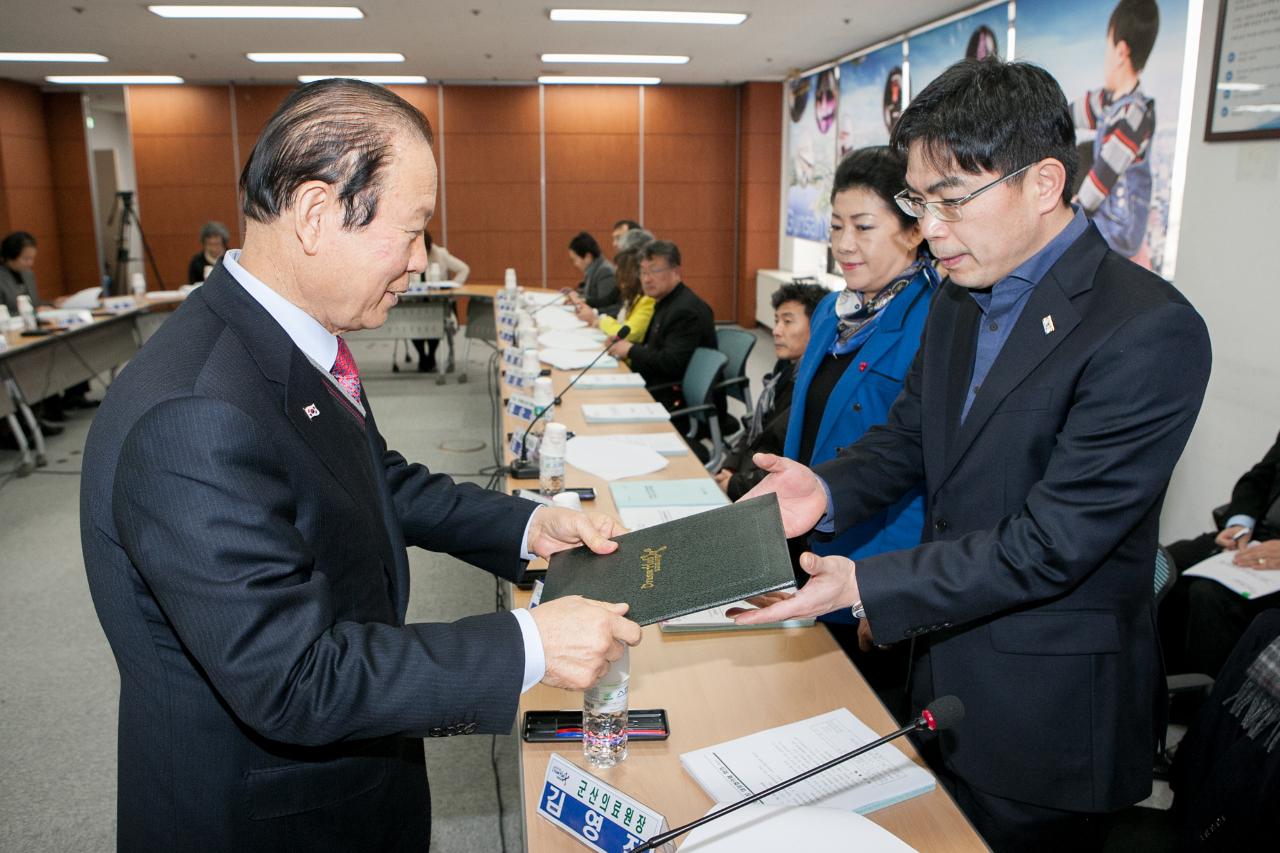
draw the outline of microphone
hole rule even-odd
[[[616,341],[626,338],[631,331],[629,325],[623,325],[614,337],[608,341],[605,348],[595,356],[593,360],[575,376],[571,382],[555,396],[551,405],[538,412],[522,434],[520,456],[508,468],[509,475],[517,479],[532,479],[539,476],[539,465],[526,460],[527,452],[527,439],[533,427],[545,414],[550,408],[560,405],[564,396],[607,352]]]
[[[560,293],[553,298],[548,300],[529,313],[533,316],[550,306],[554,305],[563,304],[565,299],[567,298],[566,294]]]
[[[635,849],[636,853],[648,850],[653,850],[698,827],[869,751],[910,732],[926,730],[934,732],[952,727],[964,717],[964,707],[959,698],[953,695],[937,698],[913,720],[907,725],[889,734],[753,795],[702,817],[697,820],[656,836]]]

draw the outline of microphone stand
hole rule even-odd
[[[635,852],[655,850],[682,835],[709,822],[820,773],[911,732],[922,730],[936,731],[940,727],[931,712],[927,709],[906,726],[795,776],[687,824],[670,830],[654,837],[639,847],[634,848]]]
[[[560,405],[564,396],[609,350],[616,341],[623,339],[630,333],[629,326],[624,325],[602,351],[597,354],[594,359],[573,378],[571,382],[554,397],[551,405],[538,412],[522,434],[519,459],[511,463],[507,470],[511,477],[518,479],[533,479],[539,477],[539,464],[527,461],[527,439],[534,425],[552,408]]]

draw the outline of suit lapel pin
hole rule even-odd
[[[318,407],[314,403],[306,406],[304,412],[311,421],[320,414]]]
[[[1055,329],[1053,319],[1051,315],[1047,315],[1042,318],[1042,326],[1046,335],[1053,333]]]
[[[859,365],[859,371],[864,372],[868,369],[868,362],[862,361]]]

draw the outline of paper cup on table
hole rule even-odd
[[[578,493],[574,492],[562,492],[552,497],[552,501],[554,505],[577,511],[581,511],[581,499]]]
[[[517,286],[516,270],[513,268],[506,268],[504,275],[504,285],[506,290],[515,290]]]

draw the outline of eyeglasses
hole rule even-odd
[[[672,267],[667,267],[655,269],[646,269],[641,267],[638,274],[642,277],[651,277],[668,271],[672,269]]]
[[[938,220],[946,222],[956,222],[962,219],[962,207],[986,191],[1004,182],[1021,174],[1035,164],[1031,163],[989,183],[961,198],[937,201],[927,201],[907,195],[909,189],[904,189],[894,196],[894,200],[903,212],[915,218],[922,218],[926,211]]]

